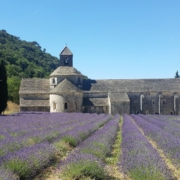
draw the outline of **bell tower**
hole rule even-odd
[[[68,66],[72,67],[73,65],[73,55],[69,48],[66,46],[62,51],[60,54],[60,66]]]

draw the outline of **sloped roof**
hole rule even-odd
[[[33,78],[29,79],[22,79],[19,92],[20,94],[24,94],[29,93],[27,94],[44,93],[49,93],[50,88],[49,79],[44,79]]]
[[[61,93],[64,92],[62,93],[71,92],[84,92],[82,90],[77,87],[68,80],[65,78],[62,82],[58,84],[55,88],[51,89],[50,93],[52,94],[55,93]]]
[[[76,69],[74,67],[66,66],[61,66],[59,67],[50,74],[50,77],[54,76],[67,75],[82,75],[81,72],[80,72]]]
[[[128,96],[127,93],[109,93],[110,101],[113,102],[117,102],[121,101],[125,102],[126,101],[130,101]]]
[[[73,55],[69,48],[67,46],[61,51],[60,55]]]
[[[83,100],[83,106],[108,106],[108,98],[94,98],[84,97]]]
[[[39,107],[49,106],[49,100],[25,100],[22,98],[20,98],[20,103],[21,107],[24,107],[29,106],[27,107],[32,106],[41,106]]]
[[[83,88],[85,91],[100,92],[145,92],[180,92],[180,78],[172,78],[170,79],[126,79],[104,80],[86,80],[85,79]]]

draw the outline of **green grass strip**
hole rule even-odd
[[[121,155],[121,151],[122,135],[122,130],[123,118],[121,115],[120,117],[119,129],[118,131],[116,139],[113,145],[111,153],[106,157],[105,162],[110,165],[110,164],[115,165],[117,164]]]
[[[137,168],[135,169],[130,171],[129,173],[129,177],[131,177],[131,179],[136,180],[163,180],[167,179],[162,175],[162,173],[155,170],[145,169],[143,170],[143,174],[142,172],[142,168]]]
[[[61,177],[64,180],[89,180],[91,179],[104,180],[106,174],[104,170],[97,162],[91,161],[83,161],[82,159],[82,161],[74,163],[72,163],[66,167],[63,171],[63,173]]]

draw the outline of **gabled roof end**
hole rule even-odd
[[[73,55],[69,48],[66,46],[65,47],[61,52],[60,55]]]

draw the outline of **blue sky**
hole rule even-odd
[[[173,78],[178,69],[180,73],[180,0],[89,0],[0,0],[0,30],[4,29],[9,33],[27,41],[37,41],[41,47],[46,49],[47,52],[54,56],[59,57],[59,54],[66,44],[74,54],[74,67],[90,78],[95,79],[134,79],[157,78]]]

